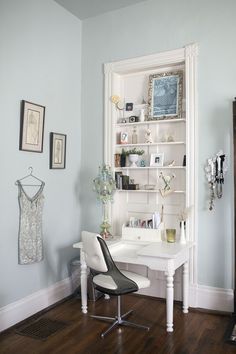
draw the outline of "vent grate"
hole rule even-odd
[[[50,336],[63,329],[67,326],[67,323],[66,323],[62,321],[54,320],[47,318],[41,318],[29,324],[23,326],[15,330],[16,333],[20,335],[27,336],[31,337],[36,339],[45,340]]]

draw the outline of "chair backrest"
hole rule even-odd
[[[126,277],[117,267],[113,260],[106,243],[99,234],[91,233],[83,230],[82,235],[83,248],[85,255],[85,260],[90,269],[100,273],[104,273],[113,280],[116,286],[115,288],[108,288],[105,283],[104,286],[96,284],[96,288],[101,291],[108,294],[115,295],[120,295],[137,291],[139,286],[132,280]]]
[[[98,238],[102,239],[100,235],[93,233],[85,231],[82,231],[82,236],[83,248],[85,255],[85,260],[87,265],[92,269],[99,272],[107,272],[108,268],[105,260],[104,257]]]

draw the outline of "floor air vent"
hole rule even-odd
[[[36,339],[45,340],[50,336],[63,329],[67,326],[67,323],[66,323],[62,321],[54,320],[47,318],[41,318],[31,323],[18,328],[15,331],[17,334],[31,337]]]

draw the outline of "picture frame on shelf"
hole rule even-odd
[[[44,106],[27,101],[23,100],[21,102],[21,111],[20,132],[19,149],[23,151],[35,152],[42,153],[43,151],[44,122],[45,118],[45,106]]]
[[[120,144],[128,144],[128,132],[121,132],[120,135]]]
[[[128,111],[133,111],[133,103],[126,103],[125,110]]]
[[[66,144],[67,136],[64,134],[57,133],[51,132],[50,135],[50,169],[65,169],[66,163]]]
[[[164,153],[152,153],[150,157],[150,166],[153,167],[162,167],[164,163]]]
[[[183,71],[170,71],[172,72],[167,72],[149,75],[148,101],[148,119],[150,120],[173,119],[182,117],[182,111],[183,89]]]

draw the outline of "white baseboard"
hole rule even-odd
[[[0,309],[0,331],[4,330],[42,310],[50,306],[68,296],[72,293],[70,277],[65,279],[47,288],[43,289],[20,300],[10,304]],[[233,289],[224,289],[211,287],[200,285],[195,286],[190,286],[189,306],[219,311],[229,312],[233,312]],[[156,296],[158,294],[148,293],[146,295]],[[164,292],[165,287],[162,283]],[[163,294],[159,294],[159,296],[165,295]]]
[[[219,311],[228,312],[233,312],[233,289],[228,289],[212,287],[201,285],[197,285],[194,287],[190,285],[190,306],[195,307]]]
[[[0,332],[27,318],[40,311],[50,306],[68,296],[72,293],[71,287],[71,283],[70,278],[67,278],[54,284],[48,288],[41,290],[26,297],[8,305],[0,309]]]

